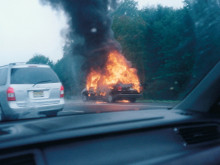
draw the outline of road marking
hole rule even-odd
[[[60,111],[66,113],[67,111],[67,113],[71,112],[84,113],[84,111],[80,110],[62,110],[64,111]]]

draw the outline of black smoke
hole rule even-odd
[[[83,69],[87,72],[92,68],[98,69],[97,68],[101,69],[105,64],[109,51],[114,50],[120,50],[119,44],[114,40],[113,33],[111,29],[111,24],[112,24],[110,15],[110,11],[114,10],[117,4],[116,0],[41,0],[43,4],[51,5],[55,9],[63,9],[69,18],[69,23],[70,30],[67,36],[68,43],[71,43],[72,54],[73,56],[78,55],[83,56],[85,61],[83,65]]]

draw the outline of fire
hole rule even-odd
[[[102,104],[107,102],[99,101],[94,102],[97,104]]]
[[[140,82],[137,74],[137,70],[136,69],[131,67],[131,64],[123,55],[116,51],[112,51],[108,56],[106,64],[104,69],[102,70],[97,70],[91,69],[91,70],[87,77],[87,84],[86,86],[87,90],[93,89],[94,92],[99,92],[102,94],[100,95],[105,95],[109,89],[112,89],[115,85],[120,83],[125,84],[132,84],[132,88],[140,92]]]
[[[117,102],[122,103],[130,103],[130,101],[128,100],[120,100]]]

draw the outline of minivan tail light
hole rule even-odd
[[[10,86],[7,90],[7,100],[10,101],[16,101],[14,89],[11,87]]]
[[[62,85],[60,88],[60,98],[63,98],[64,96],[64,87]]]

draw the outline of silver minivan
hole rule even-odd
[[[64,88],[55,72],[47,65],[29,64],[20,64],[14,63],[4,66],[0,67],[0,112],[2,120],[17,119],[29,114],[42,114],[48,116],[56,116],[58,112],[62,110],[64,106]]]

